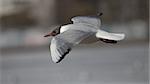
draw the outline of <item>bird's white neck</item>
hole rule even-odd
[[[60,33],[62,33],[70,28],[69,27],[68,25],[63,25],[65,26],[61,26],[60,31]]]

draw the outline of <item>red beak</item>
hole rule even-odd
[[[44,35],[44,37],[47,37],[52,36],[52,33],[51,33]]]

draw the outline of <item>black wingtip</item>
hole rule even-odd
[[[116,44],[117,42],[118,41],[112,40],[104,39],[100,39],[100,41],[107,43]]]
[[[99,13],[96,15],[101,16],[103,15],[103,13]]]
[[[67,54],[71,51],[71,48],[67,49],[67,53],[66,51],[62,56],[56,63],[60,63],[60,61],[62,61]]]

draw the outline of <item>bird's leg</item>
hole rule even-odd
[[[118,41],[106,39],[100,38],[99,40],[106,43],[116,44],[117,42]]]

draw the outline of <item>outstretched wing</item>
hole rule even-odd
[[[71,49],[74,45],[79,44],[82,40],[86,38],[90,35],[91,35],[90,32],[88,32],[77,30],[69,29],[71,30],[68,30],[52,38],[50,47],[51,55],[53,62],[58,63],[67,55],[65,54],[68,54]]]
[[[95,16],[96,17],[92,16],[94,17],[90,16],[78,16],[74,17],[70,20],[73,21],[74,24],[79,23],[86,23],[91,25],[94,26],[99,29],[101,25],[101,21],[100,18]]]
[[[125,38],[125,34],[121,33],[110,33],[102,30],[98,30],[96,34],[97,39],[98,38],[101,38],[111,40],[120,41],[118,40],[123,40]]]

